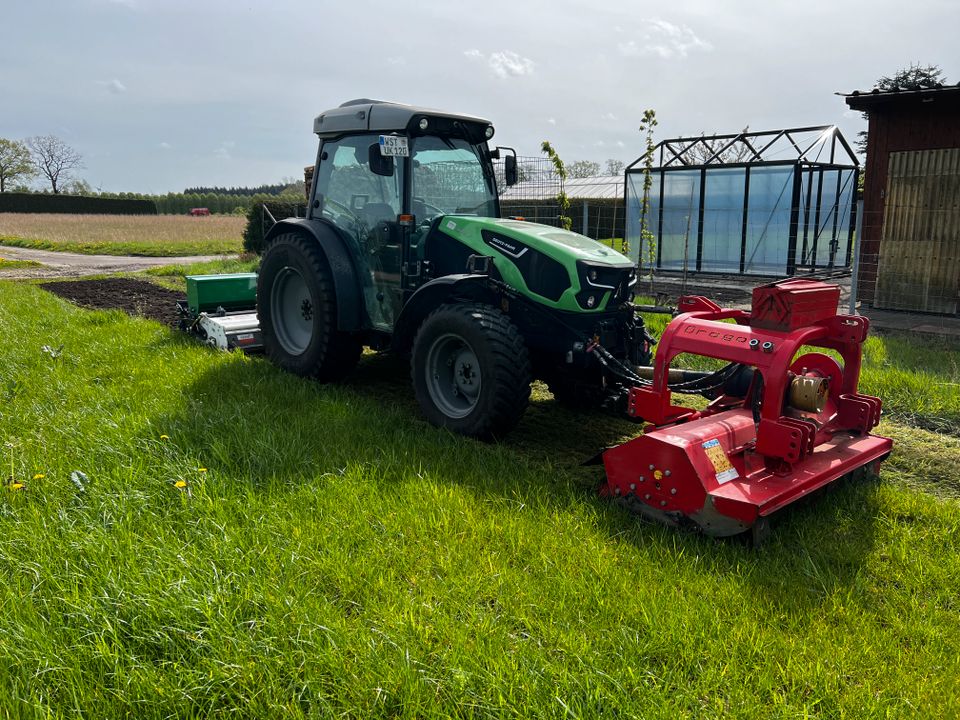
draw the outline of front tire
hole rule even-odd
[[[484,439],[503,437],[515,426],[527,408],[530,394],[531,369],[528,351],[518,330],[505,314],[490,305],[472,303],[460,305],[443,305],[428,316],[419,329],[414,341],[411,368],[414,391],[423,413],[431,423],[463,435]]]
[[[358,339],[337,329],[336,294],[327,259],[315,242],[293,232],[277,236],[264,253],[258,277],[257,294],[257,309],[265,352],[276,365],[292,373],[326,382],[340,380],[353,369],[363,349]]]

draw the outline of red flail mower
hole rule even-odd
[[[866,317],[837,314],[839,287],[817,281],[789,280],[754,288],[751,312],[723,309],[704,297],[681,297],[678,315],[663,332],[653,368],[638,369],[636,386],[629,390],[628,413],[651,424],[644,435],[602,453],[607,478],[600,494],[620,499],[640,514],[671,525],[693,524],[710,536],[729,536],[752,530],[757,540],[766,532],[771,514],[838,479],[858,471],[876,472],[893,447],[890,439],[870,434],[881,418],[881,400],[857,392],[863,346],[870,325]],[[670,362],[683,353],[720,359],[730,363],[718,372],[702,373],[671,369]],[[712,399],[703,411],[672,404],[673,392],[697,393]],[[830,356],[808,348],[832,349],[842,358],[842,364]]]

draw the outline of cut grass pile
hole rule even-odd
[[[880,482],[847,483],[782,517],[771,542],[758,550],[649,525],[594,497],[599,470],[578,466],[578,460],[637,431],[626,421],[566,413],[537,388],[534,404],[516,432],[500,445],[482,445],[427,426],[414,408],[404,362],[367,356],[351,385],[325,387],[282,373],[261,359],[217,353],[160,326],[119,313],[80,311],[32,286],[6,283],[0,292],[0,325],[18,342],[0,344],[3,462],[15,480],[0,496],[0,715],[164,718],[176,716],[523,717],[946,717],[960,714],[960,619],[955,580],[960,572],[960,505],[908,487],[889,468]],[[894,453],[913,447],[920,462],[940,437],[913,428]],[[953,472],[956,465],[906,461],[903,472]]]
[[[93,254],[149,256],[165,257],[170,256],[230,254],[242,252],[242,233],[246,222],[245,218],[236,216],[219,216],[197,217],[170,215],[147,216],[105,215],[32,214],[0,213],[0,244],[27,248]]]

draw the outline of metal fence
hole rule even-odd
[[[518,160],[518,183],[508,187],[505,182],[502,159],[495,163],[502,212],[505,217],[518,216],[527,220],[561,227],[565,216],[569,221],[570,229],[618,248],[624,235],[623,175],[611,176],[572,177],[561,180],[552,162],[544,157],[520,156]],[[565,194],[569,205],[564,211],[559,200],[561,192]]]

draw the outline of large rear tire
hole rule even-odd
[[[354,368],[363,348],[358,339],[337,329],[336,297],[331,273],[326,257],[314,241],[294,233],[279,234],[264,253],[258,277],[257,308],[265,352],[276,365],[292,373],[326,382],[340,380]]]
[[[502,437],[513,429],[527,408],[530,394],[531,368],[528,351],[518,330],[505,314],[493,307],[478,302],[459,305],[443,305],[428,316],[419,329],[414,340],[411,368],[415,394],[424,414],[430,422],[463,435],[487,440]]]

